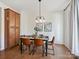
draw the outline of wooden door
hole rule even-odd
[[[5,9],[5,23],[4,24],[5,30],[4,35],[5,33],[5,48],[6,50],[9,46],[9,37],[8,39],[9,35],[9,32],[8,34],[9,30],[9,15],[7,14],[9,14],[7,9]]]
[[[16,41],[14,40],[16,39],[15,36],[16,32],[15,34],[15,27],[16,29],[15,24],[15,12],[14,12],[10,10],[9,13],[9,47],[13,47],[14,46]]]
[[[19,39],[20,35],[20,14],[16,13],[16,43]]]

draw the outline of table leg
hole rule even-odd
[[[22,40],[20,38],[20,49],[22,55]]]
[[[48,46],[48,40],[46,40],[46,57],[48,52],[48,50],[47,52]]]

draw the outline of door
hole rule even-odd
[[[16,42],[17,42],[20,36],[20,14],[16,13]]]
[[[9,47],[11,47],[15,46],[15,41],[16,43],[15,38],[16,40],[15,35],[15,27],[16,29],[15,24],[15,12],[14,12],[10,10],[9,13]]]

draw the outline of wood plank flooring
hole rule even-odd
[[[19,47],[15,47],[9,50],[2,52],[0,52],[0,59],[75,59],[73,55],[71,55],[67,48],[63,46],[59,45],[55,45],[55,55],[48,54],[48,56],[43,56],[45,57],[42,56],[41,51],[42,50],[38,49],[40,51],[38,51],[33,55],[29,55],[27,51],[25,51],[22,55],[20,52]],[[52,51],[47,51],[50,53],[52,53]],[[50,48],[51,48],[51,47],[50,46]]]

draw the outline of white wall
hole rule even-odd
[[[0,49],[1,47],[1,7],[0,9]]]
[[[29,13],[25,11],[21,11],[21,17],[20,26],[21,24],[20,31],[20,35],[29,35],[33,34],[34,30],[33,30],[35,23],[34,18],[34,14],[33,16],[31,12],[31,15],[29,11]]]
[[[1,46],[0,50],[3,50],[4,48],[4,9],[7,7],[2,3],[0,1],[0,7],[2,8],[1,13],[1,19],[2,17],[1,22]]]
[[[56,37],[55,42],[58,44],[63,44],[63,11],[57,11],[59,12],[54,12],[56,13],[52,15],[54,15],[53,18],[55,22],[52,21],[53,26],[52,29],[54,29],[55,37]],[[51,20],[52,20],[52,19],[51,18]]]
[[[22,11],[20,23],[20,33],[21,35],[26,34],[28,34],[28,25],[29,27],[28,23],[28,19],[27,15],[28,17],[27,12],[24,12]]]
[[[4,41],[5,43],[4,38],[4,9],[9,8],[17,12],[21,12],[17,10],[13,9],[15,8],[11,8],[11,7],[6,5],[1,2],[0,3],[0,8],[2,8],[1,13],[1,20],[0,18],[1,24],[1,29],[0,27],[1,31],[1,35],[0,46],[1,44],[0,50],[4,50],[4,46],[5,48],[4,44],[5,46]]]

